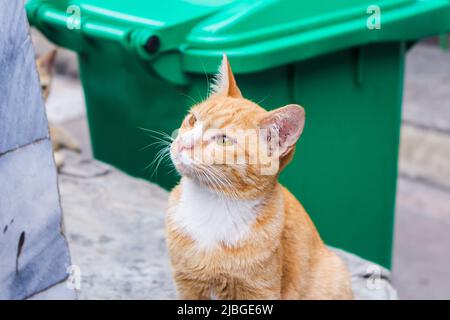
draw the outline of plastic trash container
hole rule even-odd
[[[223,52],[227,53],[243,95],[269,109],[295,102],[304,106],[307,113],[307,123],[295,158],[282,175],[281,180],[304,204],[326,242],[390,267],[391,259],[404,62],[406,50],[416,39],[450,31],[450,2],[446,0],[391,0],[387,1],[345,0],[336,1],[262,0],[258,1],[202,0],[169,1],[116,0],[31,0],[26,4],[29,21],[55,43],[78,52],[82,83],[85,94],[93,151],[96,158],[108,162],[133,175],[154,181],[169,189],[178,179],[163,165],[154,177],[145,169],[159,149],[150,147],[142,152],[141,148],[154,142],[139,127],[170,133],[179,126],[189,106],[205,97],[207,90],[206,76],[215,72]]]

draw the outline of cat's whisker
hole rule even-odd
[[[202,96],[202,95],[198,87],[196,88],[197,94],[199,97],[199,101],[203,101],[204,99]]]
[[[160,155],[159,156],[159,151],[154,158],[148,165],[143,168],[144,171],[148,169],[154,165],[158,159]],[[152,175],[153,177],[153,174]]]
[[[224,191],[225,185],[222,180],[215,175],[210,169],[211,168],[207,168],[209,169],[205,172],[209,179],[213,181],[214,181],[215,185],[219,187],[222,192]]]
[[[212,180],[216,182],[211,182],[212,185],[219,188],[219,192],[217,194],[218,197],[223,200],[225,199],[225,189],[222,182],[210,174],[204,173],[207,178],[211,181]]]
[[[158,141],[151,143],[141,148],[140,151],[146,150],[147,149],[155,145],[158,146],[170,146],[171,144],[170,142],[166,141]]]
[[[170,159],[170,145],[164,147],[160,150],[158,152],[152,162],[143,169],[145,170],[153,166],[154,166],[153,172],[152,173],[150,177],[152,178],[157,172],[159,167],[163,161],[168,161],[166,160]]]
[[[149,132],[156,133],[162,135],[167,135],[167,133],[165,133],[165,132],[152,129],[142,127],[138,126],[137,127],[138,129]]]
[[[213,167],[209,168],[208,169],[208,173],[221,185],[225,187],[232,187],[231,183],[229,181],[224,175],[220,175],[219,173],[214,171]]]
[[[206,71],[205,65],[204,64],[201,58],[200,60],[202,67],[204,73],[206,78],[206,97],[208,97],[210,92],[211,84],[210,85],[210,80]]]
[[[206,180],[208,186],[208,183],[210,187],[215,187],[216,185],[217,184],[213,182],[210,176],[203,171],[201,170],[199,170],[198,173],[201,174]]]
[[[159,137],[149,135],[149,137],[156,141],[151,142],[149,145],[143,147],[143,149],[147,149],[149,147],[155,145],[153,144],[158,144],[158,143],[165,146],[169,146],[171,145],[173,141],[166,140]]]
[[[267,98],[271,96],[270,92],[269,94],[268,94],[259,101],[255,104],[258,104],[259,105],[264,102]]]
[[[182,93],[180,93],[181,95],[187,98],[191,101],[193,105],[195,105],[199,103],[199,101],[195,100],[192,96]]]
[[[161,164],[166,162],[170,157],[169,148],[163,148],[160,156],[156,166],[154,172],[157,172],[158,169]]]
[[[171,137],[157,136],[150,134],[146,133],[147,136],[153,139],[157,139],[155,140],[162,141],[171,142],[174,140]]]
[[[212,187],[218,187],[222,190],[219,190],[223,192],[223,190],[221,182],[216,179],[215,177],[213,178],[212,174],[210,172],[210,167],[204,165],[200,163],[195,163],[194,161],[194,171],[196,171],[196,173],[200,173],[207,181],[207,185],[208,184]]]
[[[202,166],[208,177],[216,183],[212,185],[218,187],[221,194],[229,196],[233,200],[239,200],[238,194],[237,193],[233,187],[232,183],[224,173],[219,171],[215,168],[211,166]]]
[[[166,173],[166,175],[169,175],[174,172],[179,176],[180,176],[179,172],[177,171],[175,165],[174,167],[172,161],[171,163],[173,167],[173,168]]]
[[[160,165],[170,157],[170,148],[172,143],[174,139],[169,135],[167,133],[145,128],[139,127],[138,128],[146,132],[147,135],[153,139],[157,140],[141,148],[140,151],[142,151],[154,146],[161,148],[156,154],[153,160],[146,166],[145,166],[143,170],[146,170],[154,166],[153,172],[150,177],[151,178],[156,174]]]
[[[157,139],[161,139],[165,138],[171,141],[172,141],[175,139],[167,133],[165,132],[149,129],[141,127],[136,127],[139,129],[144,131],[151,137]],[[150,134],[149,135],[148,133],[152,133]]]

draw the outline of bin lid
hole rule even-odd
[[[175,70],[174,65],[182,72],[214,72],[223,53],[227,53],[236,73],[252,72],[293,62],[334,51],[371,42],[412,40],[450,31],[450,0],[349,0],[327,1],[285,0],[173,0],[155,1],[141,0],[28,0],[27,9],[29,20],[52,38],[52,33],[47,26],[59,29],[59,36],[53,35],[53,40],[62,45],[77,50],[83,45],[83,41],[74,41],[73,32],[84,37],[117,41],[125,47],[135,51],[143,58],[151,61],[155,66],[160,64]],[[74,28],[68,28],[68,23],[76,24]],[[72,35],[66,37],[60,32]]]

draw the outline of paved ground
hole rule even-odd
[[[398,186],[396,217],[395,239],[393,261],[393,277],[394,285],[398,291],[400,298],[407,299],[450,299],[450,192],[423,183],[400,178]]]
[[[450,53],[445,53],[433,46],[421,44],[412,49],[407,58],[402,135],[400,157],[400,174],[398,186],[393,271],[393,280],[401,298],[408,299],[450,299],[450,217]],[[91,159],[88,131],[82,105],[81,90],[76,80],[62,77],[58,77],[55,82],[55,86],[65,87],[64,92],[54,93],[49,102],[49,119],[63,124],[82,142],[84,159]],[[58,65],[60,70],[67,70],[71,76],[76,76],[76,67],[68,54],[69,59],[61,59]],[[72,235],[72,241],[83,241],[82,235]],[[108,243],[108,239],[98,239],[98,241]],[[71,223],[68,218],[68,230]]]
[[[415,47],[409,52],[407,59],[403,113],[403,121],[399,168],[401,173],[398,183],[394,253],[393,260],[393,274],[394,284],[398,290],[400,298],[409,299],[450,299],[450,144],[450,52],[444,52],[437,47],[422,44]]]

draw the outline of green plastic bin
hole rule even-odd
[[[223,52],[227,53],[243,95],[269,109],[295,102],[304,106],[307,114],[307,123],[294,159],[280,179],[303,203],[327,243],[390,267],[393,229],[404,62],[406,50],[416,39],[450,31],[450,0],[391,0],[387,1],[345,0],[333,1],[267,0],[253,1],[171,0],[159,1],[129,0],[29,0],[26,7],[30,22],[55,43],[78,52],[94,156],[133,175],[154,181],[168,189],[178,181],[176,175],[163,166],[154,177],[145,168],[154,158],[157,148],[141,149],[153,142],[139,127],[170,133],[179,126],[190,105],[206,97],[208,79],[216,70]]]

